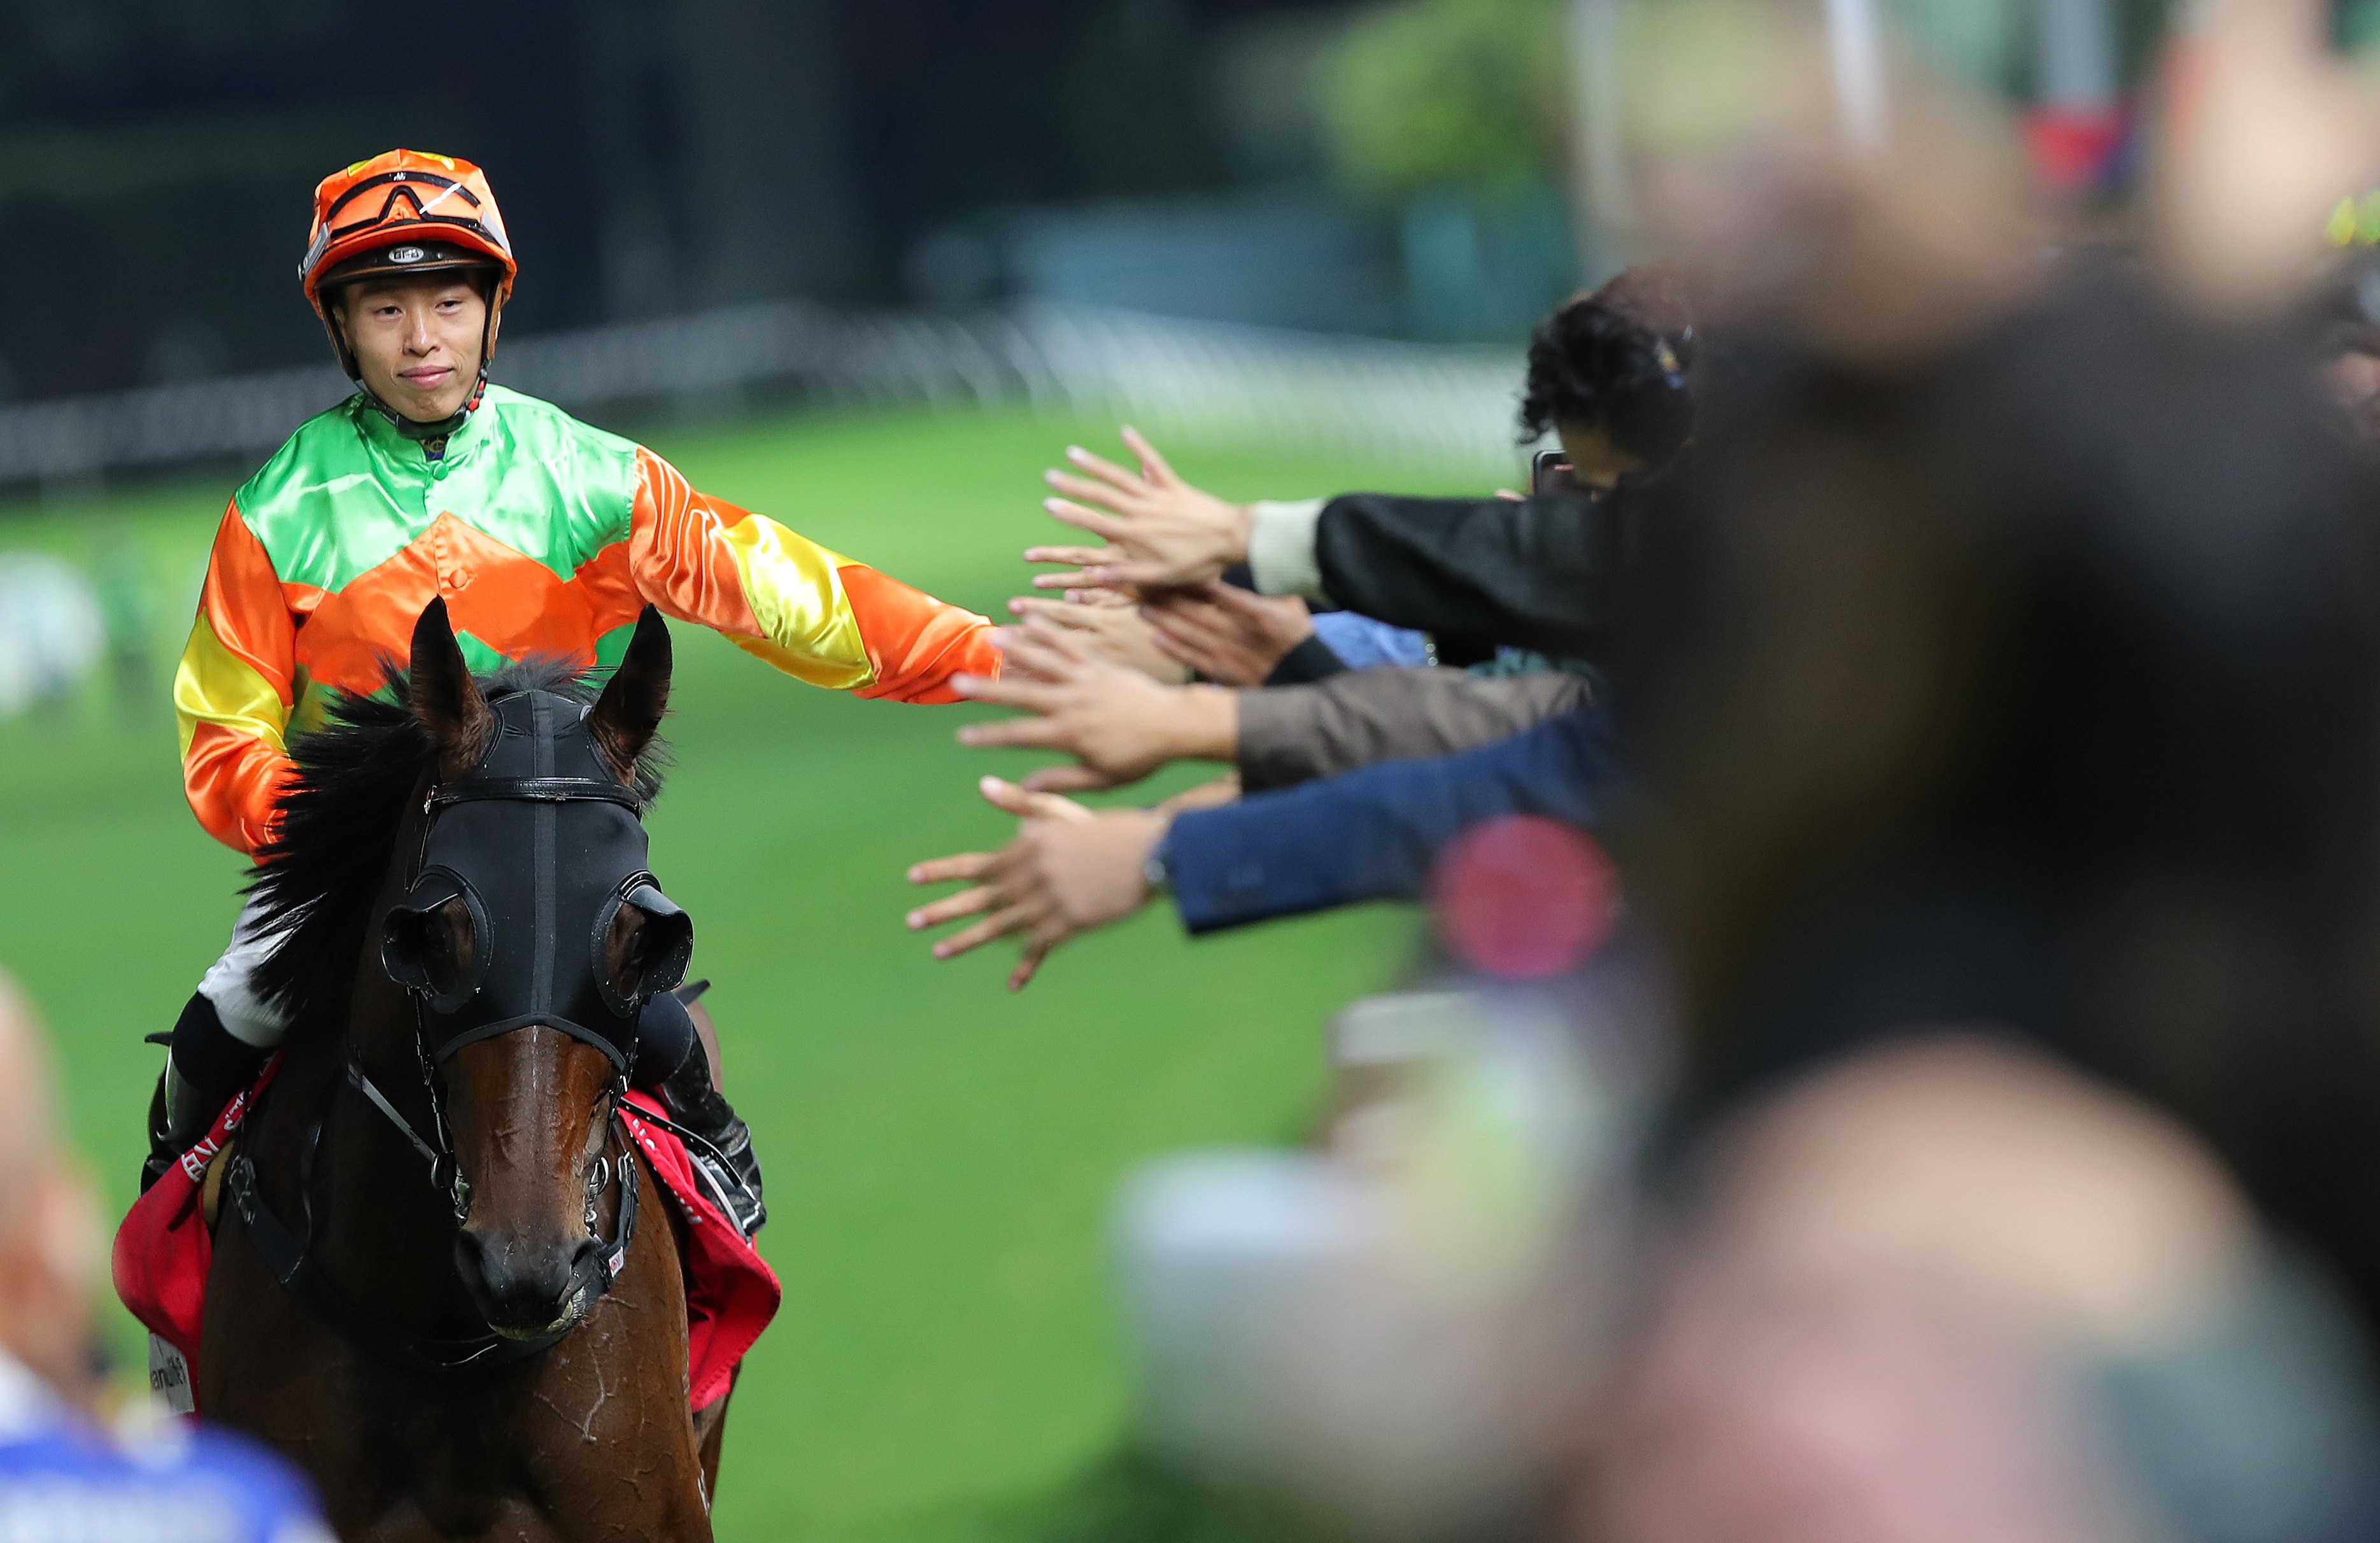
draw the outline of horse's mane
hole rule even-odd
[[[372,907],[395,857],[395,842],[413,796],[430,770],[435,748],[428,732],[407,707],[408,674],[392,662],[380,689],[370,694],[335,692],[328,702],[323,727],[294,738],[289,749],[298,770],[280,798],[280,823],[273,839],[259,850],[247,892],[255,901],[261,928],[283,935],[254,973],[251,989],[283,1014],[294,1038],[344,1020]],[[481,695],[491,702],[526,691],[543,690],[591,704],[602,680],[563,661],[532,658],[476,680]],[[636,789],[649,801],[658,795],[668,753],[658,735],[637,759]]]

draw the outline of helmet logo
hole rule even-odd
[[[421,261],[428,255],[422,248],[415,246],[402,246],[392,249],[388,253],[389,261],[396,264],[410,264]]]

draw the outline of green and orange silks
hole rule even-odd
[[[188,796],[202,825],[230,846],[252,855],[269,837],[291,732],[318,721],[324,692],[378,689],[387,662],[405,659],[415,619],[432,598],[444,597],[467,657],[477,670],[530,655],[560,656],[586,665],[616,663],[644,603],[676,620],[709,626],[782,671],[815,685],[910,702],[954,701],[951,675],[998,674],[990,623],[842,557],[761,516],[700,493],[650,450],[577,422],[556,407],[495,385],[434,457],[357,395],[311,419],[234,495],[215,538],[199,612],[174,684]]]

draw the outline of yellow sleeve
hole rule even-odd
[[[773,521],[694,491],[680,473],[649,451],[640,450],[629,560],[640,593],[673,616],[711,626],[784,672],[815,684],[896,700],[937,702],[959,700],[948,683],[954,674],[996,676],[1001,662],[988,618],[943,602],[808,541]]]
[[[220,841],[251,857],[270,838],[280,788],[292,770],[285,742],[293,702],[295,628],[269,557],[234,505],[227,509],[211,555],[198,615],[176,673],[173,693],[188,801],[203,826]]]

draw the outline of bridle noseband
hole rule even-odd
[[[621,1137],[617,1161],[601,1153],[588,1167],[583,1221],[589,1235],[599,1237],[601,1192],[612,1183],[620,1189],[614,1236],[576,1264],[559,1326],[533,1338],[512,1338],[493,1330],[460,1336],[426,1335],[386,1321],[358,1308],[330,1282],[309,1255],[313,1232],[313,1171],[330,1103],[340,1085],[330,1084],[304,1139],[298,1178],[306,1236],[302,1240],[275,1216],[260,1194],[249,1145],[240,1143],[227,1161],[224,1187],[252,1243],[283,1286],[349,1340],[419,1370],[443,1375],[504,1367],[540,1354],[571,1332],[618,1279],[634,1238],[640,1189],[633,1135],[622,1112],[633,1048],[559,1014],[513,1014],[434,1039],[431,1027],[439,997],[426,978],[407,979],[384,949],[383,963],[412,1000],[415,1058],[431,1113],[425,1136],[372,1079],[347,1041],[344,1078],[427,1162],[431,1185],[447,1200],[458,1231],[468,1221],[472,1191],[459,1166],[444,1112],[437,1068],[465,1045],[555,1018],[552,1026],[604,1051],[614,1067],[605,1089],[601,1124]],[[543,774],[526,777],[475,776],[432,787],[423,802],[423,835],[407,874],[407,894],[419,889],[441,813],[453,806],[492,801],[543,806],[594,802],[624,806],[640,818],[644,801],[634,789],[609,779]],[[597,921],[595,969],[601,972],[601,941],[611,914],[631,896],[677,917],[639,861]],[[553,757],[552,698],[532,704],[540,773]],[[478,896],[472,893],[477,955],[483,970],[492,941]],[[605,1006],[626,1005],[631,1036],[638,1002],[622,1002],[605,978],[599,991]],[[553,899],[550,876],[536,894],[540,929]],[[538,838],[552,850],[552,826],[545,822]]]

